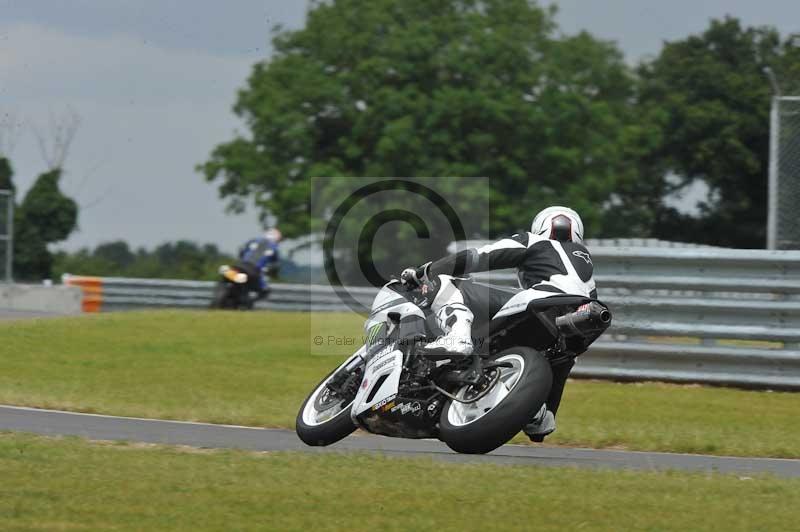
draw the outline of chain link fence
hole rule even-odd
[[[783,96],[774,98],[773,102],[771,121],[768,232],[768,249],[800,249],[800,216],[797,211],[800,206],[800,97]]]
[[[0,190],[0,282],[11,282],[12,278],[13,240],[13,196],[11,191],[4,190]]]

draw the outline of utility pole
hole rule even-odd
[[[13,236],[14,232],[13,223],[13,214],[14,208],[13,195],[10,190],[0,190],[0,199],[5,197],[6,217],[5,230],[4,234],[0,234],[0,241],[4,242],[6,247],[5,258],[5,282],[11,284],[13,277],[12,273],[13,265]]]

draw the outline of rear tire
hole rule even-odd
[[[518,377],[506,395],[496,404],[473,420],[463,417],[463,409],[449,399],[445,404],[440,417],[440,439],[456,452],[472,454],[485,454],[504,444],[512,438],[526,425],[545,402],[552,386],[552,373],[549,362],[538,352],[528,347],[516,347],[501,351],[493,360],[513,360],[515,364],[522,366]],[[504,385],[501,380],[495,387]]]

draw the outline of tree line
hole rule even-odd
[[[123,239],[100,244],[93,248],[83,248],[75,252],[55,251],[52,273],[56,280],[64,274],[118,277],[200,280],[217,280],[219,267],[224,264],[236,264],[237,260],[234,256],[221,250],[214,244],[199,244],[191,241],[181,240],[173,242],[166,242],[149,249],[142,247],[134,249]],[[311,279],[318,282],[320,273],[318,269],[296,264],[288,253],[281,257],[280,275],[274,280],[289,282],[307,282]]]
[[[196,280],[215,280],[220,265],[236,263],[234,258],[218,249],[214,244],[199,244],[184,240],[164,243],[149,250],[143,247],[132,249],[127,242],[120,240],[100,244],[92,249],[84,248],[74,252],[57,251],[54,255],[53,275],[58,278],[65,273],[84,275],[120,277],[181,279]]]
[[[294,31],[274,30],[272,56],[255,64],[232,109],[247,124],[247,131],[217,146],[199,168],[235,212],[253,199],[264,217],[276,217],[286,236],[298,236],[321,228],[310,212],[308,198],[320,192],[316,176],[393,177],[450,176],[487,176],[490,183],[481,195],[489,209],[476,233],[493,237],[524,228],[534,213],[548,204],[569,204],[583,214],[590,237],[649,237],[743,248],[765,246],[770,90],[765,68],[773,70],[785,94],[800,89],[800,37],[783,37],[772,27],[747,27],[734,17],[712,20],[704,32],[665,44],[657,56],[630,66],[617,45],[584,32],[565,36],[557,26],[554,10],[526,0],[338,0],[312,3],[304,28]],[[674,199],[699,182],[708,190],[693,213],[676,209]]]

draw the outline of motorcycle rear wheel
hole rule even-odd
[[[456,452],[472,454],[484,454],[496,449],[514,437],[543,405],[552,387],[552,372],[549,363],[542,354],[528,347],[514,347],[500,352],[493,360],[511,364],[512,368],[497,368],[501,375],[490,392],[475,402],[463,403],[449,399],[445,404],[440,417],[440,439]],[[470,386],[464,386],[456,392],[456,398],[467,399],[478,392]]]

